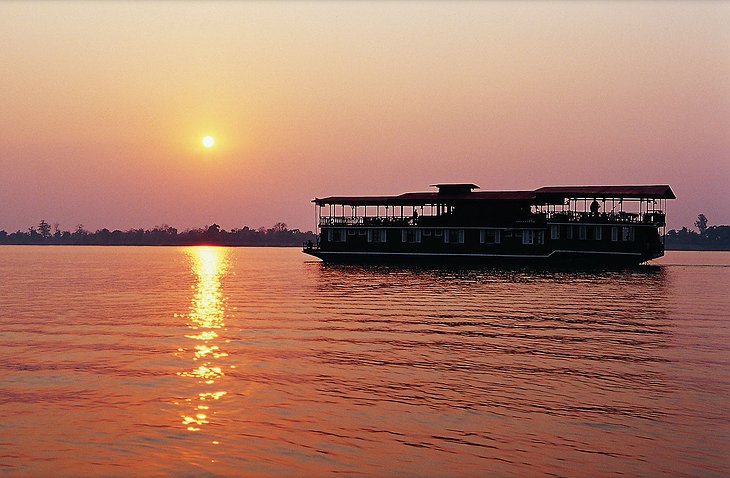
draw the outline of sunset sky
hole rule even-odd
[[[422,190],[436,182],[473,182],[485,189],[533,189],[546,185],[670,183],[679,199],[669,205],[670,228],[691,224],[700,211],[714,224],[730,224],[730,2],[305,2],[124,2],[0,2],[0,230],[26,229],[43,219],[69,230],[81,222],[87,229],[149,227],[166,223],[182,229],[217,223],[223,228],[270,226],[281,220],[293,228],[314,229],[312,198],[332,195],[391,194]],[[211,149],[201,145],[206,134],[216,139]]]

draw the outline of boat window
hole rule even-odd
[[[634,241],[634,228],[629,226],[626,226],[622,228],[622,241],[630,242]]]
[[[615,242],[618,241],[618,227],[612,227],[611,230],[611,241]]]
[[[536,235],[536,243],[539,244],[544,244],[545,240],[545,232],[543,231],[538,231]]]
[[[386,229],[372,229],[368,231],[368,241],[375,243],[382,243],[386,242]]]
[[[362,236],[366,235],[367,231],[364,229],[359,229],[358,231],[358,235],[362,235]]]
[[[560,238],[560,226],[558,225],[551,225],[551,238],[552,240],[556,240]]]
[[[386,229],[367,229],[367,242],[380,243],[386,242]]]
[[[444,235],[444,243],[455,243],[459,244],[464,243],[464,229],[446,229]]]
[[[425,236],[431,236],[432,234],[432,230],[430,229],[424,229],[422,233],[424,237]]]
[[[346,242],[347,233],[346,229],[334,228],[332,229],[328,229],[328,240],[331,242]]]
[[[587,238],[587,227],[585,226],[579,226],[579,240],[586,240]]]
[[[354,235],[356,234],[356,230],[354,229],[348,229],[347,231],[347,235]]]
[[[434,235],[439,237],[443,235],[443,230],[441,229],[437,229],[435,230],[434,231]]]
[[[485,244],[483,243],[490,244],[499,244],[501,237],[501,231],[491,229],[493,230],[480,230],[480,243]]]
[[[594,229],[594,239],[597,240],[602,240],[602,227],[600,226],[595,226]]]
[[[566,239],[573,239],[573,226],[568,225],[567,227],[566,225]]]
[[[402,242],[406,243],[421,243],[421,229],[402,229]]]
[[[534,231],[532,230],[525,230],[522,234],[522,244],[530,244],[530,245],[534,243]]]

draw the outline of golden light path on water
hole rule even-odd
[[[184,337],[189,341],[193,341],[191,347],[177,349],[182,354],[192,353],[193,368],[176,373],[180,376],[194,379],[204,387],[195,398],[186,399],[194,408],[181,415],[183,425],[191,432],[200,431],[201,426],[210,423],[210,416],[216,413],[210,409],[210,402],[221,399],[227,393],[214,385],[226,375],[219,361],[229,355],[218,346],[221,340],[217,331],[225,329],[225,300],[221,288],[221,278],[226,274],[228,266],[227,254],[225,249],[213,247],[190,247],[186,251],[191,264],[191,268],[197,279],[194,288],[194,293],[191,303],[187,326],[192,332]]]

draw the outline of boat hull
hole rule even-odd
[[[578,251],[556,250],[546,254],[537,255],[515,254],[452,253],[397,252],[347,251],[324,251],[316,249],[304,249],[303,252],[327,262],[338,263],[371,263],[382,264],[395,263],[400,264],[404,263],[451,264],[482,266],[497,265],[551,266],[590,267],[626,267],[638,265],[661,255],[651,257],[637,253],[593,251]]]

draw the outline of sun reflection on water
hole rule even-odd
[[[226,395],[226,391],[216,390],[212,386],[225,376],[222,366],[218,361],[228,356],[215,341],[219,339],[218,330],[225,330],[225,298],[221,289],[221,279],[227,271],[228,263],[227,253],[225,249],[214,247],[190,247],[186,251],[191,263],[191,267],[196,276],[195,290],[187,318],[189,319],[187,327],[196,332],[184,336],[187,340],[196,341],[188,347],[177,349],[182,353],[190,353],[194,364],[192,368],[177,373],[178,376],[191,378],[207,388],[197,394],[197,400],[190,399],[186,402],[201,402],[196,405],[192,403],[194,409],[181,416],[183,425],[190,431],[200,431],[200,427],[209,423],[215,412],[210,410],[210,402],[221,399]]]

